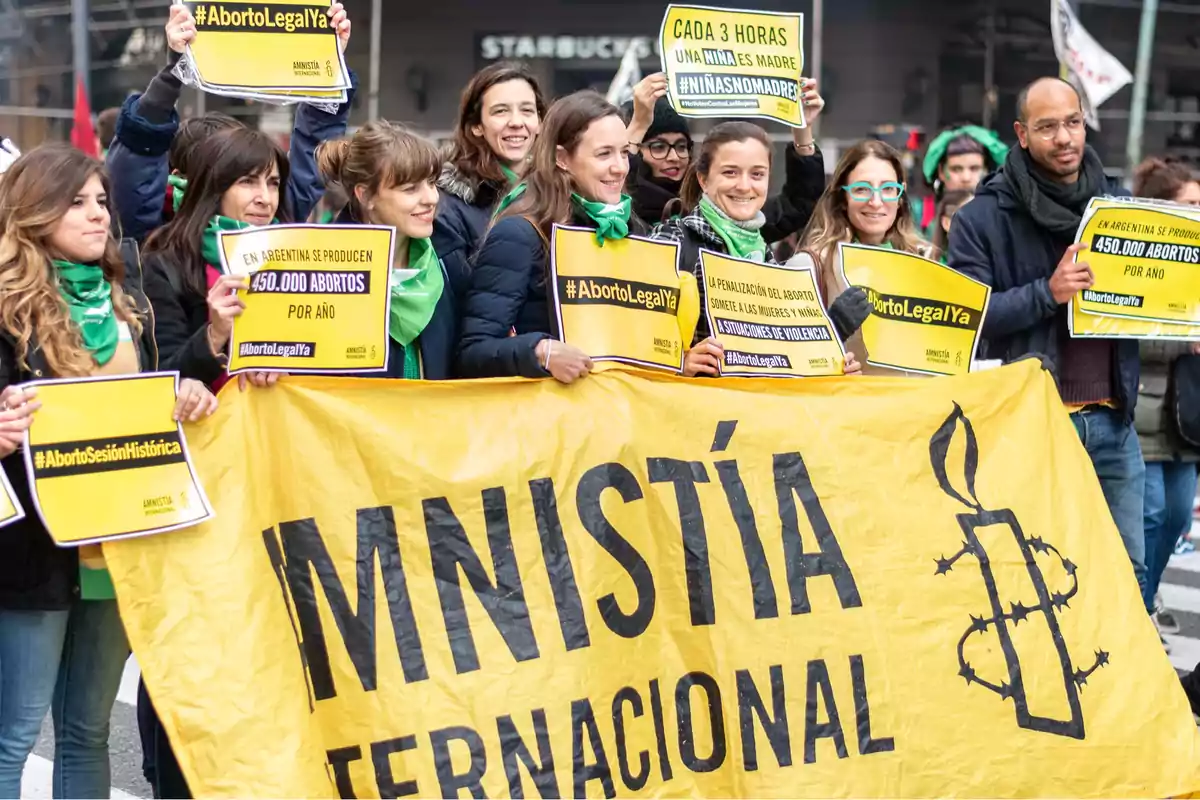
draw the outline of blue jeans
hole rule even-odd
[[[1145,595],[1147,581],[1143,519],[1146,468],[1142,458],[1140,443],[1131,423],[1125,423],[1121,412],[1105,407],[1090,407],[1070,415],[1086,451],[1091,459],[1108,506],[1132,565],[1140,592]],[[1152,610],[1152,603],[1147,603],[1147,610]]]
[[[1151,606],[1178,537],[1191,529],[1192,511],[1197,489],[1197,463],[1174,461],[1146,461],[1144,512],[1146,577],[1145,601]]]
[[[0,610],[0,798],[19,798],[23,767],[37,740],[44,717],[52,707],[56,741],[53,783],[54,798],[108,798],[111,788],[108,754],[109,720],[129,651],[115,601],[79,601],[68,611],[22,611]]]
[[[51,704],[70,611],[18,611],[2,610],[0,614],[0,798],[19,798],[24,765],[37,740],[43,720]]]
[[[125,664],[130,652],[115,600],[78,601],[70,613],[52,704],[52,712],[55,734],[55,755],[53,777],[53,798],[107,798],[112,790],[109,751],[110,720]]]

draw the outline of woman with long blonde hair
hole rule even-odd
[[[842,279],[838,261],[838,244],[853,243],[887,248],[928,257],[934,257],[930,247],[917,231],[912,208],[903,199],[906,189],[906,173],[899,153],[887,143],[876,140],[863,140],[849,149],[836,166],[832,180],[818,203],[811,220],[801,240],[799,251],[788,264],[814,262],[818,286],[827,309],[849,288]],[[855,331],[846,341],[846,348],[856,353],[865,365],[868,355],[859,332]],[[880,374],[880,369],[864,366],[865,374]]]
[[[20,448],[25,430],[36,423],[36,392],[20,384],[39,379],[129,374],[158,369],[150,305],[139,289],[123,285],[125,276],[117,245],[110,232],[109,182],[102,165],[81,152],[63,145],[46,145],[19,157],[0,182],[0,413],[0,464],[25,508],[34,508]],[[77,549],[56,547],[37,514],[7,525],[0,537],[0,797],[19,797],[23,766],[38,737],[43,719],[52,705],[55,732],[54,797],[107,798],[111,785],[108,752],[109,719],[129,650],[108,576]],[[182,380],[173,418],[195,420],[214,411],[217,401],[201,383]]]

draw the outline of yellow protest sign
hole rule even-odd
[[[772,119],[796,127],[805,127],[799,81],[803,65],[802,38],[803,14],[753,11],[735,11],[699,6],[670,4],[667,8],[660,32],[662,65],[668,80],[668,96],[672,105],[681,115],[689,117],[754,117]]]
[[[1200,325],[1193,326],[1099,315],[1081,312],[1077,302],[1073,299],[1070,304],[1069,329],[1072,338],[1156,339],[1173,340],[1200,340]]]
[[[25,518],[24,509],[17,496],[6,473],[0,468],[0,528]]]
[[[724,345],[724,361],[719,365],[720,375],[750,377],[772,376],[787,377],[842,375],[844,367],[845,352],[822,304],[811,270],[801,268],[739,260],[701,249],[701,282],[704,287],[705,309],[711,334]]]
[[[172,419],[179,374],[175,372],[124,376],[35,381],[42,406],[27,433],[24,458],[36,510],[57,545],[75,546],[188,528],[213,517],[212,509],[194,470],[181,424]]]
[[[1073,298],[1070,304],[1069,327],[1071,336],[1075,338],[1097,337],[1102,338],[1200,340],[1200,326],[1193,326],[1081,312],[1078,300]],[[1176,215],[1189,216],[1193,219],[1200,220],[1200,210],[1187,206],[1138,198],[1094,198],[1085,212],[1085,220],[1098,208],[1149,208],[1163,210]],[[1085,253],[1083,257],[1090,260],[1090,254]]]
[[[1200,325],[1200,220],[1157,208],[1131,204],[1124,207],[1106,206],[1096,208],[1085,218],[1077,239],[1090,245],[1087,251],[1076,255],[1076,261],[1086,260],[1095,277],[1094,286],[1081,292],[1074,300],[1082,313],[1178,324]]]
[[[267,2],[242,2],[235,0],[220,0],[216,2],[197,2],[191,5],[197,34],[189,49],[193,66],[202,86],[206,88],[275,92],[340,91],[350,88],[349,74],[328,14],[330,3],[319,0],[271,0]]]
[[[959,375],[969,372],[978,346],[980,330],[990,295],[989,287],[940,263],[901,251],[857,245],[840,244],[839,259],[844,283],[865,289],[873,310],[861,328],[869,364],[935,375]]]
[[[677,319],[680,294],[680,278],[677,265],[678,246],[671,242],[662,242],[633,237],[597,243],[594,229],[554,226],[551,251],[551,283],[560,339],[585,351],[600,368],[607,364],[627,364],[680,371],[685,350]]]
[[[200,475],[210,487],[220,520],[177,534],[105,546],[129,639],[193,796],[200,797],[1060,797],[1168,797],[1200,789],[1200,737],[1176,675],[1158,640],[1090,462],[1048,373],[1027,362],[943,380],[703,381],[644,371],[610,370],[573,385],[512,379],[453,384],[297,377],[261,392],[227,392],[216,415],[190,432]]]
[[[382,226],[297,224],[222,232],[219,239],[223,271],[250,277],[243,315],[235,319],[230,347],[229,373],[234,374],[246,370],[304,373],[359,373],[387,371],[389,349],[388,334],[394,229]]]

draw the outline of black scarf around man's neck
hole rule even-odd
[[[1081,222],[1083,213],[1090,199],[1104,193],[1105,177],[1101,160],[1090,146],[1085,145],[1078,180],[1072,184],[1058,183],[1044,176],[1026,150],[1020,147],[1010,148],[1004,167],[1004,172],[1016,195],[1036,222],[1051,233],[1060,236],[1074,236]]]

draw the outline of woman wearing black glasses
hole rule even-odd
[[[837,262],[839,243],[856,243],[898,250],[932,258],[931,248],[917,232],[910,204],[901,201],[905,193],[905,172],[899,153],[886,143],[876,140],[864,140],[847,151],[835,169],[833,180],[822,196],[801,241],[800,252],[789,264],[810,258],[816,263],[819,287],[827,308],[847,290]],[[856,331],[844,342],[866,365],[866,350],[860,333]],[[865,366],[865,374],[896,374],[896,370],[886,370]]]
[[[635,87],[632,105],[626,104],[625,113],[630,119],[627,130],[631,159],[627,192],[631,195],[634,214],[651,225],[683,213],[682,206],[674,201],[680,197],[685,172],[691,163],[692,140],[687,121],[674,110],[666,97],[667,81],[664,73],[648,75]],[[765,220],[761,233],[768,245],[778,242],[803,229],[825,187],[824,159],[813,139],[811,124],[823,110],[824,102],[813,79],[801,79],[803,109],[809,127],[793,129],[793,146],[786,148],[784,185],[781,194],[770,197],[762,208]]]

